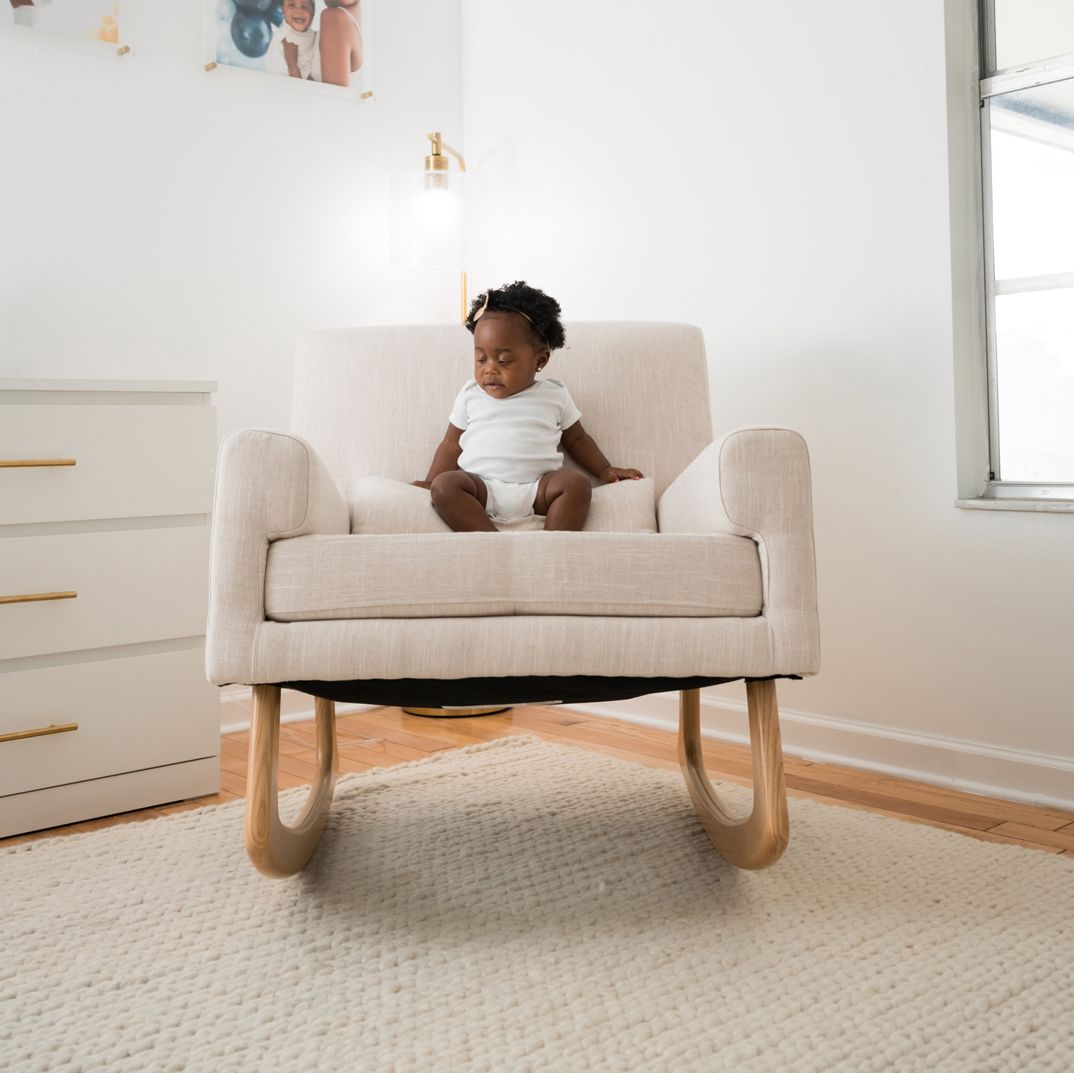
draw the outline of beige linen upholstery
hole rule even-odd
[[[257,632],[264,620],[266,562],[270,542],[314,533],[341,534],[349,533],[349,509],[311,446],[301,437],[276,431],[255,429],[234,432],[223,440],[219,454],[213,516],[207,654],[207,674],[214,683],[250,682]]]
[[[213,540],[206,671],[215,684],[410,678],[449,679],[522,676],[757,677],[815,674],[819,660],[808,452],[800,436],[785,429],[739,429],[712,443],[706,359],[700,331],[687,325],[616,322],[566,324],[568,348],[554,353],[547,373],[567,382],[586,427],[613,463],[645,472],[657,497],[660,533],[381,534],[361,533],[366,477],[405,483],[425,476],[458,389],[472,373],[472,338],[460,325],[363,328],[311,333],[299,345],[291,433],[257,430],[232,433],[221,446]]]
[[[473,338],[461,325],[416,325],[312,332],[299,341],[296,359],[291,429],[314,444],[345,499],[352,501],[357,482],[366,475],[407,482],[425,477],[434,452],[446,430],[452,402],[466,380],[473,375]],[[554,351],[543,375],[564,380],[581,412],[583,425],[614,465],[636,468],[652,479],[657,497],[712,438],[707,370],[701,331],[689,325],[636,322],[567,323],[565,349]],[[567,458],[566,468],[578,468]]]
[[[511,615],[473,618],[361,619],[291,623],[264,622],[257,632],[257,646],[248,672],[255,681],[338,681],[354,678],[356,667],[364,678],[456,679],[482,677],[594,675],[612,677],[763,677],[773,673],[772,634],[766,618],[666,618]]]
[[[819,670],[819,631],[812,519],[811,479],[808,449],[801,435],[788,429],[756,426],[731,431],[704,449],[663,494],[657,506],[661,533],[728,533],[756,540],[761,564],[765,616],[772,629],[774,663],[779,666],[799,665],[809,674]]]
[[[455,533],[351,536],[307,536],[274,542],[269,551],[265,604],[267,617],[280,622],[366,618],[426,618],[528,615],[750,617],[761,612],[761,571],[754,541],[730,535],[591,534],[568,532],[475,533],[460,541]]]

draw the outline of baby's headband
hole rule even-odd
[[[494,293],[494,289],[489,289],[486,294],[484,303],[478,311],[473,315],[472,320],[475,324],[489,309],[489,305],[492,293]],[[508,311],[515,312],[524,317],[538,332],[543,338],[543,334],[536,326],[530,316],[521,310],[508,306],[503,306],[501,311]]]

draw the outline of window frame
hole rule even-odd
[[[997,287],[994,273],[990,152],[990,99],[1000,94],[1074,78],[1074,52],[994,72],[995,36],[992,0],[946,0],[945,11],[947,42],[949,141],[951,196],[953,309],[956,374],[956,440],[958,467],[958,506],[989,509],[1074,512],[1074,482],[1029,482],[997,479],[1000,438],[994,315]],[[1044,289],[1046,278],[1002,286],[999,292]],[[968,107],[978,114],[968,119]],[[970,297],[964,292],[967,286],[975,293]]]

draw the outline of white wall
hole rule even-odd
[[[888,763],[897,765],[897,738],[927,744],[932,735],[956,744],[938,761],[955,777],[964,745],[992,758],[1008,750],[1074,760],[1074,568],[1074,516],[959,510],[956,483],[943,7],[931,0],[883,6],[831,0],[819,6],[779,0],[759,4],[551,0],[538,6],[463,0],[463,90],[466,150],[484,191],[484,226],[471,232],[475,288],[523,277],[559,298],[569,319],[625,318],[689,321],[703,327],[710,359],[715,430],[773,421],[804,433],[813,459],[823,660],[819,677],[779,688],[783,707],[829,727],[828,741],[888,740]],[[1074,767],[1058,764],[1049,772],[1051,794],[1063,778],[1074,800]],[[709,698],[740,698],[740,685],[709,690]],[[568,356],[556,372],[569,380]]]
[[[448,318],[457,312],[457,283],[433,273],[418,280],[388,271],[389,178],[393,172],[421,168],[427,130],[461,138],[458,1],[380,0],[373,14],[369,44],[378,97],[373,104],[342,100],[307,87],[202,68],[201,3],[122,0],[122,37],[134,50],[121,58],[111,49],[16,27],[0,36],[0,376],[122,377],[217,380],[220,431],[252,425],[286,426],[294,341],[306,328]]]

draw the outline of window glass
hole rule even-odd
[[[996,70],[1018,66],[1068,53],[1074,53],[1074,4],[1069,0],[994,0],[995,26]]]
[[[994,260],[995,275],[998,280],[1074,271],[1074,82],[1062,82],[989,98]]]
[[[1000,432],[1000,466],[997,478],[1004,481],[1045,482],[1074,482],[1074,287],[1018,294],[997,295],[995,305],[997,392]]]

